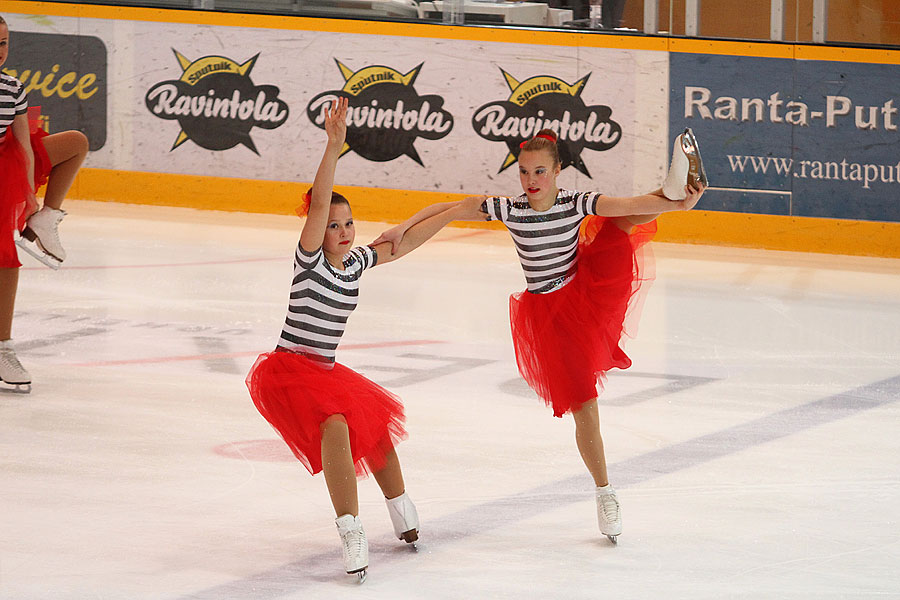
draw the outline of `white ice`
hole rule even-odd
[[[370,540],[370,577],[362,586],[342,572],[333,514],[321,475],[313,478],[293,458],[250,402],[243,379],[258,353],[272,349],[284,316],[299,219],[72,201],[60,230],[70,258],[57,273],[24,256],[13,335],[34,383],[31,395],[0,394],[0,599],[401,599],[562,598],[900,598],[900,261],[655,243],[657,273],[636,339],[626,346],[635,366],[611,375],[600,403],[611,477],[623,507],[624,531],[615,547],[597,531],[592,484],[575,448],[571,418],[555,419],[517,376],[507,323],[508,294],[524,287],[514,250],[506,232],[447,228],[418,252],[368,274],[337,358],[401,395],[407,408],[409,439],[398,447],[408,488],[423,521],[417,552],[393,538],[385,505],[372,479],[360,482],[361,516]],[[384,226],[376,223],[358,223],[358,243],[370,241]]]

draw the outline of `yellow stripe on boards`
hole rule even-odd
[[[195,209],[290,215],[295,215],[303,194],[310,188],[311,183],[274,181],[146,172],[83,168],[79,173],[69,195],[76,199],[157,206],[172,206]],[[362,220],[399,223],[426,206],[440,202],[459,201],[467,195],[351,186],[335,186],[335,190],[349,199],[355,218]],[[503,228],[500,223],[470,223],[473,227]]]
[[[796,45],[795,50],[795,58],[802,60],[812,60],[877,64],[900,64],[900,50],[884,49],[854,48],[810,45]]]
[[[817,218],[720,212],[716,211],[692,211],[662,214],[659,220],[659,231],[656,241],[805,252],[893,258],[900,258],[900,223],[894,223]]]
[[[753,57],[794,59],[794,50],[795,46],[791,44],[775,43],[714,40],[685,38],[668,38],[668,50],[671,52]]]

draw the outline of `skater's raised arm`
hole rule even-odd
[[[348,103],[347,98],[341,98],[334,101],[326,112],[325,125],[327,141],[324,153],[316,174],[310,196],[308,213],[300,237],[300,246],[307,252],[314,252],[322,246],[328,221],[336,166],[346,138],[346,118]]]

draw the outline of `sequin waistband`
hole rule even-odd
[[[528,290],[532,293],[539,294],[546,294],[557,290],[561,288],[572,280],[574,276],[570,274],[562,276],[549,282],[537,290]]]

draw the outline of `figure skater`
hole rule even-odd
[[[58,268],[66,254],[59,241],[58,225],[65,213],[60,207],[88,151],[88,140],[80,131],[69,131],[48,135],[34,121],[29,123],[27,97],[23,83],[0,71],[0,381],[25,394],[31,390],[31,377],[18,360],[11,341],[11,331],[20,264],[17,253],[16,244],[52,268]],[[0,68],[6,62],[9,46],[9,29],[4,19],[0,16]],[[47,186],[43,207],[39,209],[35,193],[45,182]]]
[[[347,98],[335,101],[326,113],[327,144],[311,190],[307,193],[308,211],[295,254],[294,273],[287,316],[276,350],[260,355],[245,381],[256,407],[313,475],[322,470],[337,518],[335,522],[342,542],[344,569],[364,581],[368,562],[368,543],[359,515],[356,477],[372,473],[384,495],[395,534],[409,544],[417,540],[419,523],[416,508],[407,494],[395,446],[405,436],[403,407],[396,396],[335,360],[335,352],[349,316],[357,304],[359,279],[366,269],[392,261],[420,246],[464,209],[447,210],[408,229],[392,255],[389,244],[353,247],[355,232],[350,206],[346,198],[332,191],[335,169],[346,135]]]
[[[467,198],[462,220],[500,220],[513,237],[528,289],[510,296],[510,320],[518,369],[529,385],[557,416],[573,413],[577,448],[595,483],[599,530],[615,543],[622,530],[621,509],[614,490],[609,483],[597,402],[599,384],[601,389],[610,368],[626,369],[633,363],[621,347],[626,335],[631,335],[640,303],[639,293],[651,277],[641,250],[656,232],[655,218],[663,212],[693,209],[708,184],[694,136],[688,129],[676,140],[671,169],[662,189],[637,197],[610,197],[597,193],[559,189],[556,182],[561,169],[556,134],[547,128],[522,144],[518,158],[520,180],[524,193],[516,198],[484,197],[483,203]],[[455,206],[453,202],[428,206],[406,222],[385,232],[374,243],[398,241],[410,225]]]

